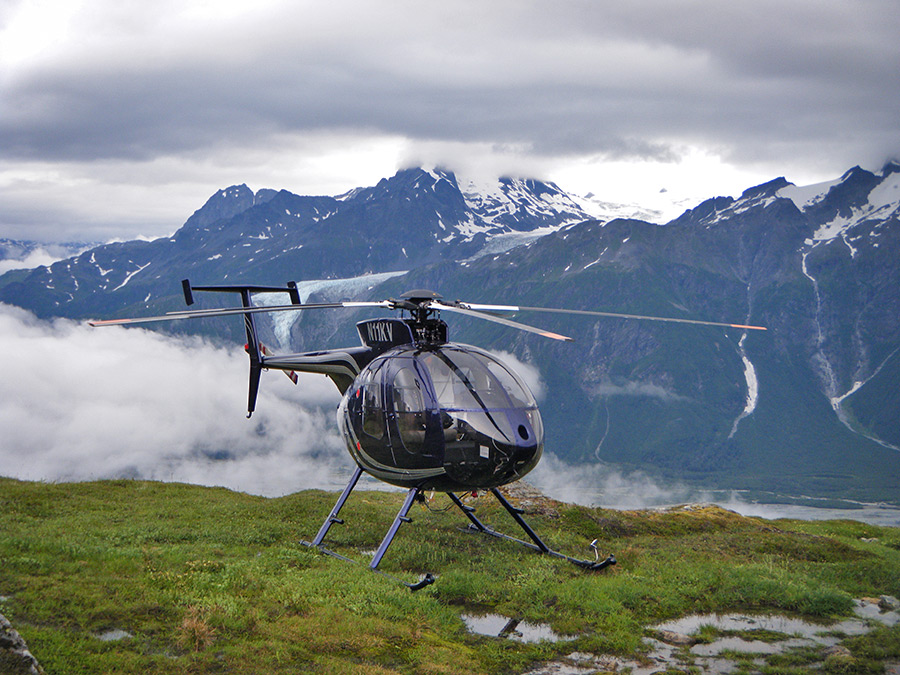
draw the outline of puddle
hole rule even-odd
[[[781,615],[725,614],[692,615],[650,627],[667,641],[646,637],[644,641],[650,650],[642,661],[575,653],[557,661],[546,663],[531,671],[526,675],[579,675],[598,672],[629,672],[633,675],[652,675],[671,669],[687,669],[705,675],[727,675],[736,671],[739,665],[727,655],[741,652],[751,658],[755,668],[762,669],[766,664],[766,657],[799,647],[807,646],[828,648],[838,646],[845,637],[865,634],[875,622],[890,626],[900,623],[900,614],[896,609],[888,610],[878,606],[878,600],[854,600],[854,611],[856,617],[830,624],[818,623]],[[721,631],[742,632],[742,637],[726,635],[707,643],[697,643],[695,635],[704,626],[711,626]],[[887,675],[900,675],[900,663],[884,663]],[[754,631],[769,632],[765,640],[754,638]],[[771,633],[779,634],[783,639],[769,639]],[[897,607],[897,601],[889,598],[891,607]],[[502,623],[508,618],[494,616]],[[492,634],[498,634],[502,626]]]
[[[819,624],[780,615],[716,614],[692,615],[654,626],[653,630],[666,631],[685,636],[692,636],[704,626],[710,626],[721,631],[740,631],[746,633],[746,637],[725,636],[708,643],[696,644],[690,647],[690,652],[698,656],[715,656],[727,650],[744,653],[766,655],[780,653],[789,648],[815,645],[834,646],[841,640],[832,634],[837,631],[849,635],[861,634],[867,630],[862,620],[850,620],[832,625]],[[776,641],[753,640],[754,631],[766,631],[782,634],[785,639]]]
[[[485,614],[481,615],[463,614],[462,618],[470,632],[481,635],[513,639],[523,642],[534,642],[547,641],[556,642],[571,639],[556,634],[548,624],[535,624],[497,614]]]
[[[830,647],[839,644],[843,637],[865,634],[869,630],[868,621],[875,621],[888,626],[896,625],[900,619],[897,611],[883,611],[876,604],[854,600],[854,611],[859,619],[848,619],[830,624],[821,624],[781,615],[719,614],[693,615],[654,626],[654,630],[671,632],[683,635],[693,635],[703,626],[711,626],[722,631],[744,631],[749,639],[738,637],[723,637],[706,644],[697,644],[690,648],[691,653],[701,656],[717,655],[726,650],[762,654],[776,654],[793,647],[812,646]],[[753,631],[768,631],[783,634],[784,640],[772,641],[752,640]]]
[[[784,652],[797,647],[833,647],[839,645],[844,637],[864,634],[869,631],[871,621],[890,626],[900,622],[900,614],[896,611],[885,611],[873,603],[854,600],[854,613],[860,618],[843,620],[832,624],[817,623],[782,615],[722,614],[692,615],[653,626],[652,630],[672,632],[678,637],[692,636],[704,626],[710,626],[721,631],[741,631],[745,636],[724,636],[707,643],[692,644],[687,651],[696,658],[695,665],[704,673],[726,673],[733,669],[734,663],[720,656],[728,652],[736,652],[763,657]],[[670,663],[678,647],[668,645],[658,647],[661,643],[653,639],[654,651],[648,656],[657,663]],[[765,631],[782,635],[784,639],[772,640],[753,639],[755,631]],[[634,669],[635,675],[641,671]]]
[[[691,653],[700,656],[716,656],[726,651],[738,652],[750,654],[768,655],[781,653],[786,649],[821,644],[805,638],[797,638],[776,642],[769,642],[758,640],[748,640],[737,637],[720,638],[708,644],[698,644],[690,649]],[[832,642],[828,640],[828,647],[838,643],[837,639]]]
[[[133,637],[133,635],[121,629],[113,629],[100,634],[96,635],[97,639],[107,642],[117,641]]]

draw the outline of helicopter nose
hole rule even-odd
[[[515,445],[507,445],[498,452],[496,458],[497,462],[494,471],[494,476],[502,484],[521,479],[537,465],[542,455],[542,444],[528,443],[523,442]]]
[[[512,469],[518,478],[520,478],[529,472],[536,466],[542,455],[542,444],[530,444],[526,446],[518,446],[513,456]]]

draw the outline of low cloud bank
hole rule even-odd
[[[594,391],[598,396],[619,396],[650,397],[659,399],[665,401],[681,401],[688,400],[688,398],[677,394],[659,385],[647,383],[631,382],[627,382],[622,385],[616,385],[609,382],[605,382],[597,386]]]
[[[12,242],[0,242],[0,275],[12,270],[31,269],[41,266],[48,266],[61,259],[76,255],[87,248],[86,246],[59,244],[49,244],[36,246],[32,248]]]
[[[590,464],[570,464],[553,455],[546,454],[538,467],[524,479],[539,488],[547,495],[558,500],[576,504],[624,510],[657,508],[692,503],[712,503],[745,516],[766,518],[771,520],[785,518],[805,520],[850,519],[881,526],[900,527],[900,509],[886,504],[868,504],[846,501],[843,508],[805,504],[758,503],[749,500],[738,490],[704,490],[680,483],[662,484],[641,471],[625,472],[601,462]],[[821,500],[833,504],[834,500]]]
[[[562,501],[589,506],[598,506],[621,509],[643,509],[682,503],[711,501],[710,493],[681,484],[662,485],[646,474],[639,471],[624,473],[616,468],[601,462],[590,464],[570,464],[552,454],[545,454],[540,464],[526,479],[553,498]]]
[[[217,485],[257,494],[278,495],[313,487],[331,487],[337,474],[353,464],[340,439],[333,417],[340,396],[332,383],[322,376],[304,376],[297,388],[278,372],[264,373],[257,411],[251,420],[246,419],[247,359],[240,346],[230,349],[219,348],[200,338],[173,337],[137,328],[93,328],[68,320],[41,321],[22,309],[0,304],[0,475],[30,480],[61,481],[127,477]]]

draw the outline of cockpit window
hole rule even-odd
[[[421,381],[413,368],[409,366],[404,366],[397,371],[394,377],[393,386],[395,409],[398,412],[424,411],[425,407]]]
[[[485,354],[473,354],[462,351],[441,350],[424,355],[420,360],[430,372],[438,404],[444,410],[471,410],[534,407],[536,403],[528,390],[500,363],[491,359]]]
[[[492,361],[487,363],[488,369],[497,379],[506,392],[513,404],[518,407],[536,407],[536,402],[533,396],[527,387],[510,371],[501,363],[497,361]]]
[[[380,439],[384,436],[384,420],[382,404],[381,387],[380,382],[367,382],[363,387],[363,405],[362,410],[363,414],[363,418],[362,428],[365,433],[373,438]]]
[[[498,361],[482,350],[444,348],[423,353],[417,356],[418,362],[427,369],[434,391],[434,395],[441,412],[445,438],[465,442],[488,438],[503,443],[517,443],[516,439],[529,441],[531,432],[538,438],[540,423],[535,401],[525,385]],[[518,422],[513,426],[510,416],[514,410],[524,411],[527,418],[533,422],[532,432]]]
[[[425,419],[425,404],[421,380],[411,365],[402,367],[395,373],[392,387],[393,393],[393,405],[402,441],[407,450],[414,453],[423,452],[426,426]]]

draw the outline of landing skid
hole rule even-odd
[[[475,516],[473,508],[465,505],[454,493],[447,493],[451,500],[465,515],[470,521],[469,530],[519,543],[540,553],[567,560],[587,570],[596,571],[617,563],[613,555],[603,560],[590,561],[574,558],[550,549],[540,538],[522,517],[523,511],[511,505],[495,487],[491,492],[530,538],[529,542],[498,532],[486,525]],[[422,499],[422,489],[415,487],[408,491],[402,506],[368,566],[370,570],[384,575],[406,586],[412,591],[416,591],[434,583],[435,577],[429,573],[424,575],[418,582],[409,583],[377,569],[401,525],[412,521],[407,515],[413,503]],[[362,468],[357,467],[329,515],[322,525],[313,541],[300,541],[304,545],[316,549],[325,554],[344,561],[363,564],[325,547],[324,540],[333,524],[343,524],[343,520],[338,517],[340,512],[363,472]]]
[[[402,524],[411,522],[408,513],[414,501],[420,497],[421,492],[420,488],[410,488],[402,506],[368,566],[373,571],[384,575],[408,587],[413,592],[434,583],[435,579],[432,574],[426,574],[420,581],[413,583],[409,583],[383,572],[377,568],[396,534]],[[335,558],[349,562],[357,563],[357,561],[325,548],[324,540],[332,524],[343,524],[343,520],[337,517],[362,474],[363,470],[357,466],[350,480],[312,542],[303,541],[299,542],[306,546],[316,548],[323,553]]]
[[[495,488],[489,490],[524,531],[532,542],[525,541],[497,531],[483,523],[474,513],[474,508],[466,505],[453,493],[448,493],[449,497],[470,521],[469,530],[518,543],[540,553],[567,560],[572,563],[590,571],[598,571],[617,563],[614,556],[610,555],[606,559],[593,561],[574,558],[553,550],[547,546],[522,517],[523,510],[515,507]]]

